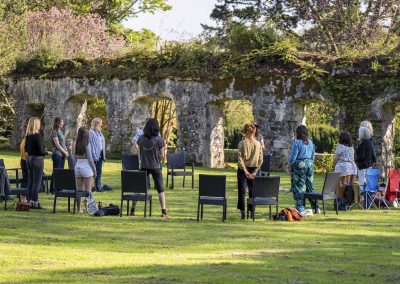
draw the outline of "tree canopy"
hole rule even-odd
[[[304,47],[310,50],[327,52],[337,55],[341,55],[350,49],[360,50],[390,48],[397,48],[396,40],[400,34],[400,1],[396,0],[288,0],[219,0],[210,16],[216,21],[216,26],[205,26],[206,30],[220,36],[229,34],[232,27],[238,24],[253,25],[260,25],[271,24],[281,34],[294,36],[304,43]]]

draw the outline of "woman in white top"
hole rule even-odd
[[[335,150],[334,155],[334,160],[335,172],[340,172],[340,195],[342,195],[343,191],[345,185],[351,185],[354,183],[354,179],[357,174],[357,169],[354,158],[354,149],[352,143],[351,134],[345,130],[340,132],[339,137],[339,144]]]

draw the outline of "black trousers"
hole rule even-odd
[[[237,172],[238,192],[238,200],[237,209],[245,211],[245,207],[246,193],[246,188],[248,188],[249,192],[249,197],[252,197],[253,191],[253,186],[254,180],[250,179],[247,179],[245,173],[242,169],[238,168]],[[253,173],[254,172],[256,168],[254,167],[249,167],[247,168],[246,168],[249,173]]]
[[[147,173],[148,179],[150,174],[152,175],[155,186],[156,189],[158,193],[164,192],[162,178],[162,173],[160,168],[152,169],[150,169],[142,168],[141,171],[146,171]]]
[[[27,162],[28,170],[28,182],[27,186],[29,190],[29,196],[31,201],[38,201],[39,192],[40,190],[43,173],[44,165],[44,157],[42,156],[28,156]]]

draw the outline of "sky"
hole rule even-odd
[[[168,0],[168,4],[172,6],[172,9],[168,11],[161,11],[154,14],[142,14],[135,18],[129,19],[123,23],[126,27],[138,30],[145,28],[150,29],[163,39],[166,40],[176,40],[181,41],[190,39],[200,34],[202,29],[200,24],[213,24],[209,17],[214,6],[217,2],[217,0]]]

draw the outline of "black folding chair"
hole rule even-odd
[[[252,197],[247,199],[247,220],[249,217],[249,212],[252,211],[252,216],[253,222],[255,219],[255,210],[256,206],[261,205],[269,205],[269,218],[272,219],[272,205],[276,205],[276,214],[278,214],[279,199],[279,195],[280,177],[278,176],[270,176],[266,177],[256,177],[254,181],[254,185],[253,190]]]
[[[271,156],[270,154],[267,154],[263,155],[263,162],[260,169],[261,173],[261,176],[270,176],[270,172]]]
[[[123,155],[121,156],[122,164],[122,168],[124,171],[131,170],[139,171],[139,156],[137,155]]]
[[[135,202],[138,201],[145,201],[144,210],[144,217],[146,217],[147,201],[149,201],[150,207],[150,218],[152,214],[152,195],[148,194],[148,190],[147,173],[143,171],[121,171],[121,206],[120,215],[122,218],[123,202],[125,199],[127,202],[127,215],[129,215],[129,201]]]
[[[199,221],[200,214],[203,220],[203,208],[204,204],[215,205],[223,206],[223,210],[222,221],[224,222],[227,217],[227,210],[226,187],[226,176],[222,175],[211,175],[199,174],[199,195],[198,200],[197,221]]]
[[[8,196],[17,196],[20,200],[22,195],[26,195],[29,199],[29,190],[26,188],[10,188],[7,183],[6,169],[4,167],[0,167],[0,192],[4,192],[4,202],[5,200],[4,209],[6,212],[7,208],[7,202]]]
[[[310,200],[320,200],[322,201],[323,209],[323,213],[325,216],[325,200],[334,200],[334,204],[336,204],[335,208],[336,210],[336,214],[338,214],[338,203],[336,193],[336,191],[339,187],[340,177],[340,173],[336,172],[327,172],[325,178],[323,188],[321,193],[315,192],[306,192],[304,195],[304,206],[307,198]],[[316,207],[315,210],[315,214],[317,210],[317,208]]]
[[[6,172],[14,171],[15,175],[14,174],[15,178],[10,178],[9,176],[8,180],[10,184],[15,184],[16,188],[19,188],[19,184],[22,183],[22,179],[19,178],[19,170],[20,172],[21,168],[10,168],[6,170],[8,171]],[[3,159],[0,159],[0,167],[4,167],[2,168],[6,169],[6,167]]]
[[[76,182],[74,170],[66,169],[53,169],[53,184],[54,196],[53,213],[56,213],[56,208],[57,198],[61,197],[64,198],[68,198],[68,212],[70,212],[70,199],[73,198],[74,202],[73,213],[76,214],[76,205],[79,198],[86,197],[88,196],[88,192],[84,191],[78,191],[76,187]]]
[[[185,185],[185,177],[187,176],[191,176],[192,178],[192,188],[194,188],[194,163],[185,163],[185,158],[184,154],[168,154],[167,157],[167,172],[166,187],[168,187],[168,176],[171,175],[172,181],[172,190],[174,187],[174,177],[177,176],[183,176],[183,188]],[[186,166],[191,166],[191,171],[186,171]]]

